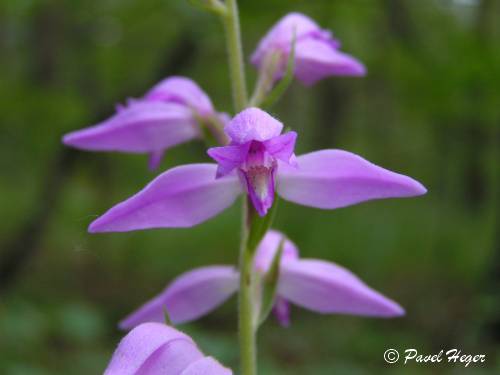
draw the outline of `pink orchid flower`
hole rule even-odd
[[[324,209],[334,209],[376,199],[417,196],[425,193],[426,189],[418,182],[408,177],[379,167],[354,154],[340,150],[321,150],[296,157],[293,153],[296,136],[295,131],[281,135],[283,124],[258,108],[250,108],[241,112],[226,125],[225,131],[231,142],[228,146],[212,148],[208,152],[219,164],[191,164],[171,169],[160,175],[134,196],[115,206],[89,225],[89,232],[116,232],[165,227],[190,227],[205,221],[231,206],[240,194],[249,194],[254,207],[260,215],[264,215],[273,203],[275,190],[282,199],[304,205]]]
[[[232,371],[224,367],[213,358],[204,355],[189,336],[169,326],[158,323],[145,323],[135,328],[122,339],[115,352],[104,374],[111,375],[231,375]]]
[[[403,308],[393,301],[385,297],[368,286],[355,275],[346,269],[334,263],[315,259],[300,259],[296,245],[279,232],[270,229],[259,245],[254,260],[254,271],[261,279],[268,272],[281,241],[285,239],[282,252],[276,298],[273,310],[280,323],[285,326],[289,324],[290,318],[289,302],[321,314],[343,314],[378,317],[396,317],[404,314]],[[130,329],[144,322],[162,320],[164,311],[168,311],[169,316],[174,324],[184,323],[198,318],[208,313],[224,302],[237,291],[239,283],[239,273],[234,267],[221,265],[197,268],[179,276],[158,295],[120,322],[120,329]]]
[[[295,32],[295,76],[304,84],[309,86],[326,77],[335,75],[346,76],[363,76],[366,72],[364,65],[353,57],[339,50],[340,42],[333,38],[330,31],[321,29],[311,18],[299,13],[290,13],[277,22],[260,42],[256,50],[251,57],[251,62],[259,69],[265,69],[266,60],[270,54],[279,54],[280,58],[279,68],[275,75],[275,79],[280,79],[285,73],[288,56],[291,51],[292,44]]]
[[[116,114],[103,122],[91,127],[69,133],[63,137],[63,143],[76,148],[93,151],[115,151],[131,153],[146,153],[150,155],[149,168],[153,169],[157,168],[166,149],[187,141],[201,137],[200,122],[204,120],[209,121],[216,117],[223,121],[226,115],[216,113],[209,98],[196,83],[185,77],[170,77],[157,84],[142,99],[130,99],[125,106],[118,106]]]

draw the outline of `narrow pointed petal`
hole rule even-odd
[[[169,317],[174,324],[184,323],[198,318],[210,312],[229,298],[238,289],[238,273],[233,266],[212,266],[195,269],[179,276],[163,291],[127,317],[119,325],[121,329],[130,329],[142,323],[155,321],[160,322],[164,320],[164,313],[167,312]]]
[[[295,73],[298,79],[306,85],[311,85],[326,77],[335,75],[346,76],[363,76],[367,73],[363,64],[353,57],[333,47],[330,42],[319,39],[307,39],[297,43],[296,48],[296,64]]]
[[[283,163],[279,164],[277,180],[277,191],[282,198],[300,204],[325,209],[333,209],[347,206],[370,200],[389,198],[418,196],[426,193],[426,189],[418,182],[406,176],[392,172],[369,162],[357,155],[341,150],[322,150],[297,157],[298,168],[293,168]]]
[[[279,324],[283,327],[289,327],[290,325],[290,305],[287,300],[283,298],[278,296],[276,299],[273,309],[273,313],[278,321]]]
[[[189,109],[178,104],[141,101],[135,101],[128,106],[122,109],[115,115],[109,119],[97,125],[70,133],[63,137],[63,143],[76,148],[94,151],[116,151],[136,153],[158,152],[183,142],[199,137],[199,130]]]
[[[180,375],[231,375],[232,373],[231,369],[226,368],[213,358],[211,357],[204,357],[193,363],[186,368]]]
[[[321,313],[338,313],[382,317],[393,317],[403,315],[404,311],[397,303],[385,297],[365,284],[356,276],[349,271],[333,263],[319,260],[304,259],[283,263],[281,270],[278,291],[280,296],[293,303],[308,309]]]
[[[123,338],[117,348],[105,372],[105,375],[129,375],[136,374],[140,369],[156,351],[169,344],[177,342],[183,344],[185,343],[190,346],[196,348],[195,344],[190,337],[168,326],[157,323],[146,323],[136,328]],[[185,354],[189,363],[193,362],[201,357],[195,352],[194,354],[191,350]]]
[[[165,152],[163,150],[161,151],[155,151],[151,153],[149,158],[148,165],[149,170],[152,171],[156,170],[159,167],[162,160]]]
[[[276,158],[286,163],[290,163],[294,150],[297,137],[297,132],[291,131],[281,135],[273,138],[269,140],[264,142],[267,152]]]
[[[146,95],[147,100],[161,100],[170,102],[174,102],[188,106],[195,110],[202,116],[213,114],[214,112],[213,106],[210,99],[202,89],[192,80],[188,78],[179,76],[174,76],[166,79],[155,85]]]
[[[252,141],[258,141],[263,142],[279,135],[283,128],[283,124],[265,112],[257,108],[252,107],[244,110],[234,117],[225,128],[226,133],[234,143],[243,144]]]
[[[191,227],[209,219],[232,205],[238,196],[242,192],[239,180],[235,174],[215,179],[217,164],[191,164],[170,169],[159,176],[150,183],[142,190],[125,201],[116,205],[89,225],[89,232],[120,232],[152,228]]]
[[[218,163],[217,178],[221,177],[229,173],[244,163],[250,146],[250,142],[242,145],[232,145],[219,147],[215,147],[211,148],[207,151],[208,155]]]

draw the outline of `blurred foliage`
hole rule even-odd
[[[343,316],[320,316],[295,308],[291,329],[280,328],[270,319],[259,338],[262,374],[366,374],[381,373],[430,374],[438,373],[473,374],[500,373],[500,306],[500,129],[500,2],[493,0],[444,0],[260,1],[240,0],[242,24],[247,57],[267,28],[292,9],[308,14],[342,40],[343,49],[365,61],[369,72],[367,78],[329,78],[309,90],[295,83],[272,113],[299,132],[298,153],[333,146],[359,153],[371,161],[422,180],[430,192],[419,199],[374,202],[330,212],[280,203],[276,225],[298,244],[303,256],[325,258],[350,268],[371,285],[404,305],[408,316],[392,321]],[[0,159],[2,223],[0,227],[0,264],[18,249],[22,257],[14,272],[2,278],[0,301],[0,374],[86,374],[102,372],[122,333],[116,329],[116,321],[163,288],[176,275],[199,265],[237,262],[239,214],[237,205],[218,217],[194,229],[152,231],[88,236],[86,228],[91,219],[138,190],[155,175],[146,170],[146,156],[69,152],[60,145],[61,134],[102,120],[113,112],[115,103],[141,95],[158,80],[173,73],[191,76],[208,92],[219,110],[231,110],[222,28],[216,18],[194,9],[185,0],[11,0],[0,2]],[[237,365],[235,299],[199,321],[182,327],[207,351],[235,369]],[[458,365],[386,365],[381,355],[388,348],[416,348],[423,354],[456,347],[465,352],[487,354],[487,363],[465,369]],[[189,143],[169,151],[161,168],[207,159],[201,144]],[[255,73],[249,66],[249,83],[252,87]]]

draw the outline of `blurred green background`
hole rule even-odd
[[[500,0],[364,0],[240,1],[245,52],[248,57],[263,33],[282,15],[293,10],[307,13],[342,40],[344,50],[360,58],[370,71],[366,78],[331,78],[307,89],[296,83],[271,113],[299,132],[298,154],[321,148],[345,148],[385,167],[414,177],[428,186],[429,194],[418,199],[379,201],[328,212],[280,202],[276,227],[287,233],[299,246],[303,256],[325,258],[350,268],[372,286],[398,301],[408,310],[405,318],[389,320],[317,315],[297,308],[292,311],[292,327],[283,330],[270,318],[259,337],[261,374],[438,374],[491,374],[500,372],[500,37]],[[112,114],[116,103],[141,95],[158,80],[176,73],[192,77],[207,91],[220,111],[231,111],[231,102],[222,28],[215,17],[194,8],[185,0],[8,0],[0,2],[0,213],[0,374],[95,374],[103,371],[121,335],[115,322],[162,289],[174,276],[198,265],[236,263],[239,225],[238,205],[203,225],[187,230],[162,230],[100,235],[87,235],[86,227],[98,214],[142,188],[156,174],[146,171],[147,156],[80,152],[63,148],[59,140],[64,133],[93,124]],[[204,350],[237,369],[235,298],[202,320],[180,327],[192,335]],[[486,353],[487,363],[466,368],[461,365],[386,365],[382,356],[386,348],[416,348],[422,353],[437,353],[440,349],[459,348],[465,353]],[[208,159],[201,143],[187,143],[168,152],[161,168]],[[249,87],[253,87],[255,72],[249,67]]]

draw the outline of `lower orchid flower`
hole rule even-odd
[[[145,323],[137,327],[124,337],[118,346],[104,374],[111,375],[231,375],[232,371],[224,367],[214,359],[203,354],[189,336],[167,325],[158,323]]]
[[[166,149],[176,145],[202,136],[201,126],[213,127],[224,121],[226,115],[216,113],[209,98],[196,83],[185,77],[170,77],[157,84],[142,99],[130,99],[126,106],[117,106],[117,113],[109,119],[94,126],[69,133],[63,137],[63,142],[67,145],[86,150],[95,151],[117,151],[131,153],[146,153],[150,155],[149,167],[154,170],[159,164]]]
[[[280,323],[285,326],[289,324],[289,302],[316,312],[326,314],[344,314],[379,317],[396,317],[404,314],[403,308],[393,301],[385,297],[368,286],[355,275],[346,269],[334,263],[315,259],[300,259],[297,247],[280,232],[269,230],[256,251],[254,262],[254,272],[262,279],[268,272],[282,240],[284,240],[279,269],[276,297],[273,310]],[[233,266],[210,266],[195,269],[179,276],[158,295],[120,322],[120,329],[130,329],[144,322],[162,321],[166,310],[173,323],[183,323],[199,318],[216,308],[237,291],[239,274]]]
[[[212,148],[208,152],[219,164],[192,164],[173,168],[160,175],[142,190],[127,200],[117,205],[90,224],[89,232],[118,232],[161,227],[190,227],[205,221],[231,206],[239,195],[247,193],[260,216],[264,216],[273,203],[276,193],[285,200],[308,206],[324,209],[334,209],[376,199],[417,196],[425,193],[426,189],[418,182],[408,177],[379,167],[354,154],[340,150],[322,150],[296,157],[293,152],[296,138],[296,132],[289,132],[281,135],[283,124],[260,109],[250,108],[241,112],[226,125],[225,132],[231,141],[228,146]]]

